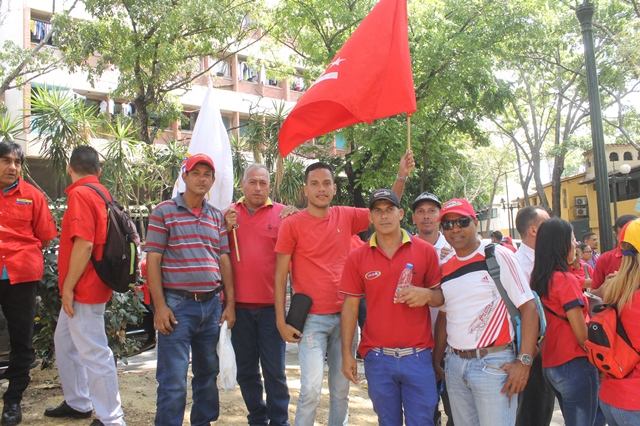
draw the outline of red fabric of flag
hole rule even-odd
[[[282,156],[286,156],[297,146],[312,138],[361,122],[371,123],[373,120],[406,112],[410,114],[416,111],[416,103],[411,66],[408,37],[407,0],[380,0],[344,45],[324,72],[300,99],[284,122],[279,135],[279,151]]]

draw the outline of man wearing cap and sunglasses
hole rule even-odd
[[[501,246],[495,246],[495,257],[500,267],[501,282],[513,304],[520,310],[522,318],[520,350],[517,358],[514,346],[514,333],[508,313],[495,282],[487,270],[485,260],[485,244],[477,236],[477,219],[473,207],[465,199],[452,199],[443,204],[439,218],[445,238],[456,254],[443,263],[441,286],[445,301],[436,321],[434,359],[434,368],[438,375],[445,374],[455,423],[481,426],[514,425],[518,399],[512,397],[523,390],[527,382],[530,367],[536,346],[538,319],[533,295],[521,269],[511,252]],[[445,372],[439,365],[448,344],[445,359]]]
[[[219,417],[219,400],[216,379],[220,368],[216,350],[221,324],[226,320],[230,329],[235,323],[235,313],[232,272],[229,256],[228,237],[222,213],[208,204],[205,199],[215,180],[215,168],[211,158],[203,154],[196,154],[187,159],[182,177],[186,187],[185,192],[157,205],[150,218],[146,243],[148,278],[154,309],[154,324],[158,331],[158,356],[156,377],[158,384],[155,426],[182,426],[186,401],[187,373],[191,354],[193,376],[192,385],[193,404],[190,417],[191,425],[198,426],[208,425]],[[225,306],[223,311],[219,293],[224,284]]]
[[[431,245],[401,229],[400,222],[404,215],[396,195],[390,189],[378,189],[371,194],[369,204],[369,219],[376,229],[369,242],[350,253],[345,266],[339,291],[345,295],[341,316],[342,370],[345,376],[354,383],[358,383],[357,364],[351,350],[358,314],[360,298],[366,297],[368,317],[365,323],[359,351],[363,356],[369,394],[380,425],[402,425],[404,416],[406,426],[424,426],[433,425],[433,414],[437,404],[436,382],[432,366],[431,350],[433,346],[429,311],[426,305],[439,306],[443,303],[442,293],[439,289],[440,275],[439,261],[436,250]],[[414,265],[411,285],[425,292],[425,304],[402,303],[396,292],[398,279],[408,263]]]

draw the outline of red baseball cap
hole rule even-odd
[[[185,172],[191,171],[195,165],[200,163],[208,165],[215,173],[215,167],[213,162],[211,158],[204,154],[196,154],[189,157],[186,162],[185,167]]]
[[[469,216],[476,219],[475,210],[467,200],[463,199],[454,198],[442,204],[441,211],[437,222],[441,222],[444,216],[450,213],[456,213],[465,216]]]

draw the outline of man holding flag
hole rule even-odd
[[[295,422],[295,426],[313,426],[322,387],[325,353],[328,359],[330,404],[329,425],[346,425],[348,421],[348,403],[349,381],[342,373],[342,351],[340,341],[340,314],[344,297],[338,292],[343,268],[351,248],[352,236],[369,228],[369,209],[330,205],[336,191],[332,166],[318,161],[306,168],[304,191],[309,206],[300,212],[287,218],[281,223],[275,250],[277,254],[275,285],[275,301],[276,323],[281,336],[287,342],[297,343],[301,372],[301,386]],[[314,301],[303,330],[298,330],[286,323],[285,318],[286,283],[291,263],[291,280],[294,291],[308,295]],[[406,179],[415,166],[412,152],[408,149],[401,159],[399,171],[392,191],[401,199]]]
[[[220,325],[226,320],[230,329],[235,323],[235,313],[232,271],[229,256],[227,232],[221,212],[207,203],[205,199],[215,180],[215,166],[210,157],[204,154],[197,154],[189,157],[185,164],[182,178],[187,189],[170,200],[158,204],[150,217],[146,244],[148,278],[154,309],[154,325],[159,332],[157,349],[158,355],[156,378],[158,382],[157,408],[155,426],[182,426],[186,401],[186,379],[191,349],[193,378],[192,383],[193,404],[190,419],[193,426],[209,425],[219,417],[219,400],[216,380],[219,370],[219,362],[216,352]],[[224,288],[225,306],[222,310],[219,293]]]

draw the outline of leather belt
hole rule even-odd
[[[397,358],[400,358],[418,353],[423,351],[427,348],[394,348],[376,347],[371,349],[372,351]]]
[[[187,299],[192,300],[198,302],[204,302],[209,300],[217,296],[223,288],[223,285],[218,285],[214,290],[207,292],[199,293],[191,292],[184,290],[180,290],[164,288],[165,292],[178,295]]]
[[[492,353],[497,353],[509,349],[513,347],[513,343],[509,343],[504,345],[494,347],[478,348],[479,349],[461,350],[451,348],[452,352],[459,357],[465,359],[480,358]]]

